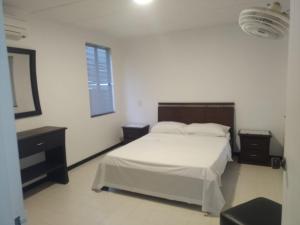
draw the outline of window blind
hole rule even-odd
[[[90,100],[90,109],[92,117],[106,114],[114,112],[114,88],[111,69],[111,62],[110,49],[105,47],[101,47],[96,45],[90,44],[86,44],[86,51],[88,74],[88,84]]]

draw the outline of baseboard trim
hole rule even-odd
[[[98,157],[102,155],[119,147],[122,146],[122,143],[119,143],[106,149],[93,155],[86,158],[74,164],[73,164],[70,166],[68,168],[69,171],[78,167]]]

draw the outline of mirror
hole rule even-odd
[[[35,61],[36,57],[35,50],[24,49],[18,48],[8,47],[8,58],[10,74],[13,96],[13,101],[15,112],[15,119],[39,115],[42,114],[39,100],[37,83],[36,74],[36,63]]]

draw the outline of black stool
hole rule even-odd
[[[258,198],[242,204],[227,210],[221,213],[220,222],[221,225],[281,225],[281,221],[282,207],[281,205],[275,202],[265,198]]]

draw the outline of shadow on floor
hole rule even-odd
[[[157,197],[155,197],[147,195],[140,194],[122,190],[111,188],[107,188],[103,190],[106,191],[108,191],[118,195],[125,195],[130,197],[137,198],[145,200],[154,202],[156,203],[165,204],[177,207],[185,208],[191,210],[197,211],[201,211],[201,206],[196,205],[192,204],[189,204],[172,200],[165,199]]]
[[[232,205],[234,198],[236,188],[240,172],[241,165],[237,162],[230,162],[232,163],[228,163],[225,171],[223,175],[222,176],[222,185],[221,189],[225,200],[225,203],[224,210],[232,207]]]
[[[47,181],[45,182],[44,182],[38,185],[36,185],[33,187],[32,188],[23,190],[23,193],[24,199],[28,198],[48,188],[54,184],[53,182]]]

